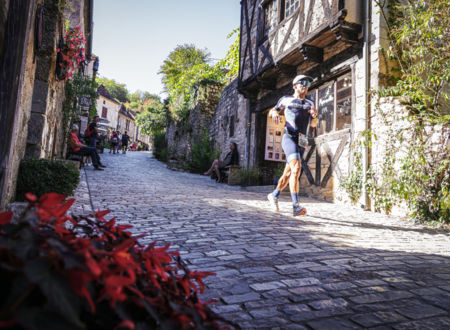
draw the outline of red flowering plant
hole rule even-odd
[[[67,31],[64,36],[64,44],[61,44],[57,51],[57,75],[60,80],[67,80],[73,77],[75,71],[80,68],[86,59],[84,53],[85,49],[86,40],[80,25],[75,28]]]
[[[10,327],[20,329],[167,329],[218,329],[228,326],[238,327],[216,315],[198,296],[205,290],[203,279],[213,273],[189,270],[177,252],[169,251],[169,245],[157,248],[155,243],[145,246],[139,243],[140,236],[133,236],[128,230],[133,226],[116,224],[116,218],[105,219],[109,211],[98,211],[92,216],[71,217],[66,214],[75,200],[56,193],[48,193],[38,198],[28,193],[29,207],[17,223],[11,223],[13,212],[0,213],[0,290],[3,296],[0,305],[0,327]]]

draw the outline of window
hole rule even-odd
[[[100,117],[104,118],[107,118],[107,109],[108,108],[104,107],[102,109],[102,116]]]
[[[234,135],[235,124],[234,121],[234,116],[232,116],[230,117],[229,130],[229,137],[233,137]]]
[[[264,9],[264,35],[267,36],[270,32],[274,30],[278,23],[278,17],[279,19],[278,10],[278,0],[274,0],[267,4],[265,8]]]
[[[285,12],[284,10],[285,15],[283,15],[287,18],[288,17],[296,11],[299,7],[300,0],[285,0],[285,7],[284,5]]]
[[[126,130],[129,130],[130,125],[130,121],[126,120]]]
[[[351,127],[352,88],[351,71],[310,91],[308,94],[307,98],[313,101],[318,109],[319,115],[318,135],[325,134],[334,131],[345,129]]]
[[[299,9],[300,4],[300,0],[264,0],[261,5],[264,9],[264,36],[266,36],[275,29],[279,22],[286,18],[290,16]]]

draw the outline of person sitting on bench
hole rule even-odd
[[[222,161],[215,159],[212,164],[209,170],[203,174],[208,176],[212,174],[212,171],[214,171],[217,177],[216,181],[221,183],[222,179],[220,171],[222,169],[223,169],[228,166],[233,165],[238,165],[239,163],[239,156],[236,143],[232,142],[230,144],[230,150]]]
[[[75,123],[72,127],[69,138],[69,145],[72,154],[86,156],[90,156],[95,170],[104,170],[100,167],[106,167],[101,163],[100,158],[95,147],[89,147],[81,143],[77,135],[79,128]]]

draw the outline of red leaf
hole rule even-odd
[[[68,211],[75,201],[76,200],[72,198],[68,200],[66,200],[68,201],[53,210],[53,214],[57,217],[60,217],[66,214],[67,210]]]
[[[130,320],[124,320],[118,325],[114,328],[114,330],[122,328],[127,328],[133,330],[135,329],[135,324]]]
[[[179,283],[184,289],[187,296],[190,297],[189,281],[185,279],[182,279],[178,281]]]
[[[9,224],[13,217],[13,212],[9,211],[10,212],[4,212],[0,213],[0,225],[4,225]]]
[[[102,271],[97,262],[92,258],[88,258],[86,262],[86,264],[93,274],[98,277],[100,274],[101,276]]]
[[[0,321],[0,327],[5,328],[11,327],[12,326],[16,324],[17,322],[17,321],[14,317],[13,319],[5,321]]]
[[[37,200],[37,199],[36,195],[35,195],[31,193],[26,193],[25,195],[27,199],[31,202],[36,202]]]
[[[58,205],[66,199],[66,195],[64,195],[56,193],[49,193],[42,195],[39,200],[40,206],[40,207],[45,208],[50,208],[54,207]]]
[[[112,211],[108,210],[104,210],[102,211],[98,210],[95,214],[95,217],[99,219],[103,219],[103,217],[107,214],[108,214]]]

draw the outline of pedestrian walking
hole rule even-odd
[[[113,154],[116,154],[116,151],[118,154],[118,149],[119,139],[118,135],[116,131],[113,131],[110,142],[112,151],[113,151]]]
[[[81,143],[77,135],[79,130],[78,125],[74,124],[72,127],[69,137],[69,146],[71,149],[71,153],[86,156],[90,156],[95,170],[103,170],[102,167],[106,167],[101,161],[96,148],[94,147],[89,147]]]
[[[122,136],[122,153],[125,154],[127,150],[130,137],[128,135],[126,130],[125,132]]]
[[[279,124],[281,120],[280,115],[284,113],[286,120],[282,142],[282,147],[287,160],[285,168],[282,176],[279,180],[276,188],[273,192],[268,194],[267,197],[274,211],[279,211],[278,199],[281,192],[289,183],[293,207],[293,216],[305,215],[308,211],[299,204],[298,198],[299,188],[299,179],[301,167],[300,159],[305,149],[299,146],[299,135],[305,137],[308,126],[315,127],[318,122],[317,118],[318,113],[313,102],[305,98],[312,81],[311,77],[303,75],[299,75],[293,79],[294,94],[291,96],[285,96],[280,99],[275,107],[269,111],[269,115],[275,124]]]

